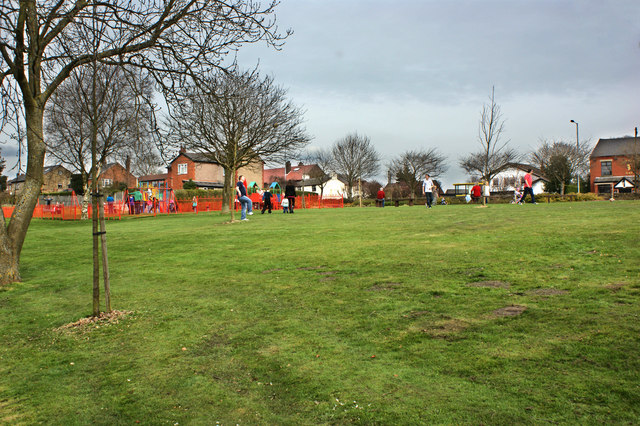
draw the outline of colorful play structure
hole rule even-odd
[[[125,190],[122,199],[115,200],[104,197],[104,214],[106,219],[120,219],[124,216],[131,215],[140,215],[155,216],[159,214],[173,214],[198,213],[222,210],[222,197],[194,197],[194,199],[177,199],[172,188],[152,186],[147,185]],[[34,210],[33,218],[68,220],[79,220],[82,216],[82,203],[73,191],[69,201],[63,202],[53,202],[49,199],[38,203]],[[304,199],[304,208],[344,208],[344,201],[342,197],[336,198],[320,198],[318,194],[305,194]],[[260,209],[262,204],[262,190],[256,182],[251,182],[248,186],[248,196],[252,200],[255,209]],[[267,189],[273,194],[272,201],[273,209],[279,210],[283,192],[278,182],[272,182]],[[10,217],[13,211],[13,206],[2,206],[5,217]],[[240,203],[235,198],[229,208],[239,211]],[[295,204],[298,209],[302,206],[302,196],[298,195]],[[92,217],[92,204],[88,204],[88,217]]]

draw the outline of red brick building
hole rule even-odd
[[[137,186],[137,178],[133,174],[129,172],[121,165],[117,163],[110,163],[103,166],[102,170],[98,178],[98,187],[107,187],[121,183],[125,183],[128,188],[132,188]]]
[[[635,178],[632,163],[632,158],[636,158],[636,163],[640,152],[640,142],[635,137],[620,137],[622,138],[603,139],[599,139],[590,156],[590,184],[591,192],[607,193],[611,193],[611,186],[625,179],[632,182],[636,185],[640,182],[633,182]]]
[[[216,162],[210,159],[204,153],[191,153],[181,148],[179,155],[171,162],[167,168],[168,171],[166,180],[169,187],[173,189],[182,189],[185,182],[191,180],[196,184],[198,188],[209,189],[223,188],[224,184],[224,170],[222,166]],[[243,175],[247,178],[247,183],[254,182],[263,183],[264,171],[264,162],[259,160],[254,163],[244,167],[237,171],[237,175]]]

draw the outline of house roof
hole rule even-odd
[[[14,184],[18,183],[25,182],[26,179],[26,175],[24,174],[19,174],[21,175],[17,175],[14,179],[8,181],[7,183],[10,184]]]
[[[143,182],[158,181],[165,180],[168,176],[169,175],[165,173],[163,174],[154,174],[143,176],[141,176],[138,180],[139,182]]]
[[[182,151],[169,163],[172,164],[182,155],[194,162],[201,163],[220,164],[215,161],[210,159],[205,153],[191,152]]]
[[[299,164],[297,165],[292,165],[290,171],[286,176],[286,180],[292,180],[297,181],[302,180],[304,174],[308,176],[312,170],[316,168],[321,170],[317,164],[313,164],[307,165]],[[285,172],[285,168],[283,167],[281,168],[269,169],[265,169],[264,172],[265,180],[268,182],[272,182],[279,178],[284,178]]]
[[[43,174],[46,174],[58,168],[61,168],[70,173],[71,173],[70,171],[63,166],[61,165],[53,165],[49,166],[45,166],[43,169]]]
[[[633,137],[625,136],[625,137],[606,139],[599,139],[590,156],[590,158],[603,157],[621,155],[630,155],[634,153],[640,153],[640,141]]]

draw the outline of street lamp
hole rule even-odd
[[[578,195],[580,192],[580,184],[579,163],[579,124],[573,119],[569,121],[573,123],[576,125],[576,152],[577,158],[576,156],[578,166],[576,171],[577,175],[577,189]]]

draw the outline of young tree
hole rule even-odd
[[[333,171],[338,174],[343,175],[347,183],[347,193],[352,200],[353,196],[353,189],[356,183],[364,179],[375,176],[379,169],[379,156],[367,136],[352,133],[337,141],[333,146],[331,151],[333,159]],[[362,191],[360,189],[360,197]]]
[[[434,147],[427,150],[409,150],[399,155],[396,159],[392,160],[389,166],[389,172],[395,177],[396,181],[404,183],[409,187],[411,198],[415,198],[419,191],[422,180],[427,172],[434,179],[446,172],[446,158],[442,155]]]
[[[517,160],[518,156],[516,151],[508,147],[508,141],[502,142],[501,138],[504,132],[504,126],[505,122],[502,116],[501,107],[495,102],[494,91],[492,88],[492,94],[490,98],[490,104],[483,105],[479,127],[478,140],[481,146],[481,150],[463,157],[460,159],[459,164],[469,175],[479,174],[482,180],[489,182],[508,164]]]
[[[272,162],[283,161],[286,155],[290,155],[307,145],[309,139],[302,125],[302,111],[286,99],[286,90],[274,84],[273,77],[269,76],[262,78],[256,70],[241,72],[235,69],[227,72],[219,72],[186,89],[183,101],[174,106],[169,124],[172,134],[177,137],[176,144],[181,144],[200,152],[223,167],[225,180],[223,191],[223,213],[227,213],[234,193],[234,186],[237,170],[253,163],[266,160]],[[231,220],[234,221],[234,213],[231,209]]]
[[[262,40],[277,48],[290,32],[283,36],[278,32],[273,15],[278,2],[271,0],[265,4],[241,0],[200,2],[183,0],[159,2],[151,0],[112,0],[108,2],[60,0],[56,1],[4,0],[0,6],[0,99],[3,111],[0,127],[22,114],[26,119],[28,161],[25,181],[9,224],[0,213],[0,285],[20,280],[19,257],[42,183],[45,151],[43,132],[43,115],[48,100],[74,69],[96,61],[112,65],[126,64],[147,69],[161,86],[170,100],[186,80],[198,80],[199,71],[224,67],[224,57],[244,43]],[[98,27],[101,32],[99,40],[94,36]],[[88,48],[86,39],[92,40]]]

